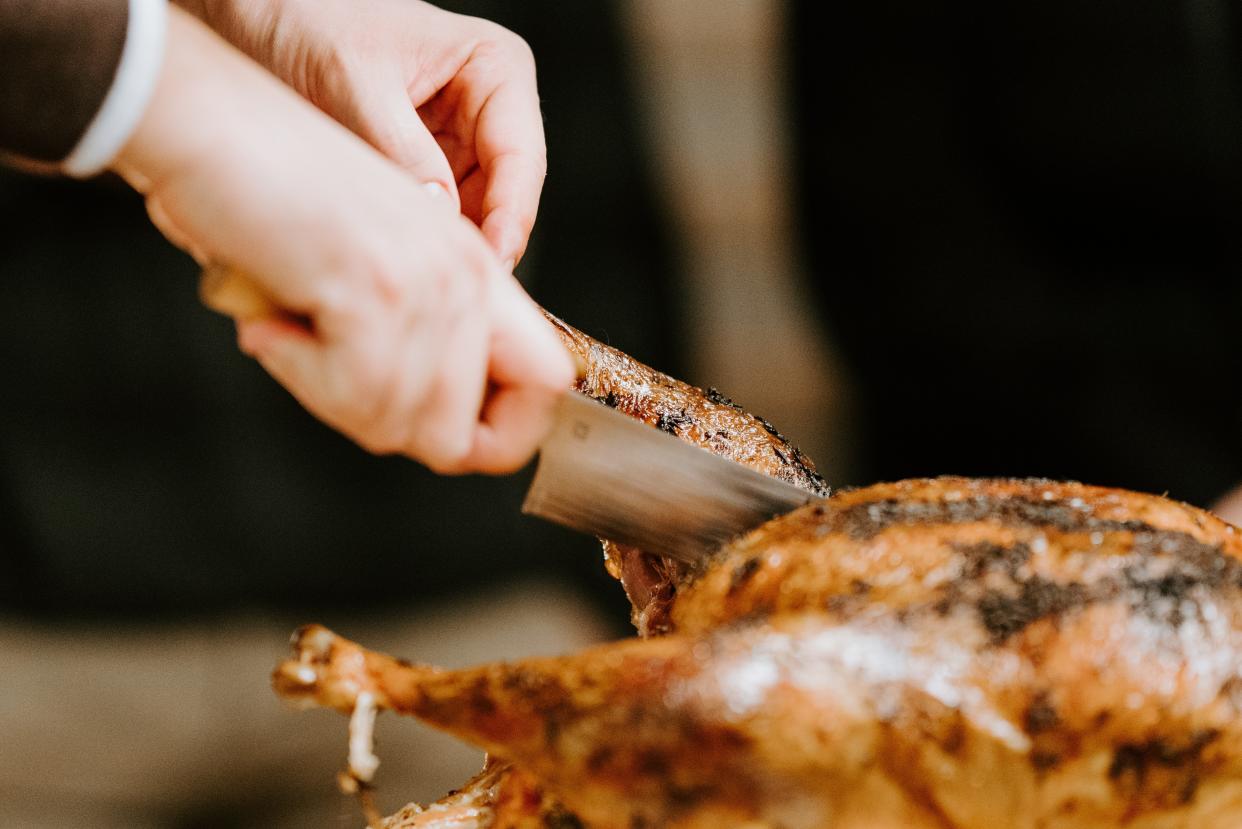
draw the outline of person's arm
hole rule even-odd
[[[240,347],[255,357],[311,411],[373,451],[406,454],[441,472],[507,472],[529,459],[547,427],[556,396],[572,382],[572,364],[548,324],[474,227],[395,165],[313,107],[175,6],[169,11],[164,60],[150,102],[112,167],[145,196],[152,218],[169,238],[204,262],[227,264],[245,271],[291,316],[244,321],[238,328]]]
[[[136,125],[147,104],[161,63],[166,22],[166,0],[0,0],[0,156],[23,166],[87,176],[100,172],[119,150]]]
[[[479,227],[502,261],[513,263],[520,259],[532,231],[546,168],[546,154],[533,57],[523,39],[487,20],[450,13],[420,0],[176,0],[242,50],[421,181],[439,182],[460,205],[461,212]]]

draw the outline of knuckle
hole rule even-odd
[[[402,309],[414,303],[414,287],[411,269],[397,264],[392,256],[366,250],[365,246],[355,243],[352,250],[342,256],[336,268],[339,276],[325,280],[318,290],[315,302],[316,311],[330,322],[353,326],[364,323],[378,312],[387,313],[392,309]]]
[[[366,285],[375,301],[383,308],[406,308],[412,301],[413,281],[408,270],[391,264],[385,261],[373,261],[366,270]]]
[[[441,325],[452,327],[469,308],[469,301],[465,283],[469,280],[467,274],[458,274],[445,270],[437,270],[429,279],[426,287],[425,308],[421,311],[439,316]]]
[[[476,254],[463,257],[461,269],[437,268],[431,278],[429,308],[453,318],[481,312],[485,307],[490,263],[485,255]]]
[[[321,281],[316,287],[312,298],[315,321],[318,326],[323,324],[334,325],[340,320],[352,319],[357,313],[358,298],[355,291],[349,289],[350,280],[341,278],[329,278]]]
[[[480,53],[503,58],[509,61],[515,61],[533,68],[535,64],[533,52],[528,42],[521,36],[499,24],[487,20],[477,19],[477,31],[478,49]]]
[[[472,436],[467,430],[434,429],[421,434],[413,447],[412,455],[422,461],[429,469],[439,474],[457,474],[465,471],[471,448]]]
[[[368,445],[385,445],[392,441],[387,436],[387,414],[392,396],[393,370],[381,360],[367,358],[362,354],[356,352],[345,355],[330,378],[329,403],[338,414],[339,418],[349,423]]]
[[[504,30],[503,42],[507,50],[517,59],[533,67],[535,63],[533,51],[530,45],[523,37],[509,30]]]
[[[355,51],[344,43],[332,41],[312,57],[296,61],[290,69],[293,86],[303,92],[306,98],[317,107],[330,111],[335,109],[341,101],[348,100],[350,90],[354,85],[359,69]]]

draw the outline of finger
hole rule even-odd
[[[466,465],[478,472],[500,474],[515,471],[527,463],[550,428],[557,399],[573,383],[574,371],[570,357],[534,305],[510,277],[504,290],[510,303],[501,309],[491,342],[489,373],[492,389],[486,401]]]
[[[503,385],[528,385],[558,393],[571,386],[576,376],[573,359],[539,307],[510,273],[497,280],[491,311],[494,322],[492,361],[489,365],[489,376],[492,382]]]
[[[507,155],[498,157],[484,171],[485,179],[480,228],[485,238],[503,261],[519,262],[525,252],[536,218],[544,177],[542,162],[534,164],[531,159]]]
[[[515,384],[495,387],[485,403],[481,419],[475,431],[470,453],[463,465],[481,474],[504,474],[518,470],[528,463],[551,428],[555,407],[566,386],[556,390],[534,385]]]
[[[237,322],[238,345],[243,352],[257,360],[269,374],[291,393],[300,403],[317,416],[326,420],[327,413],[322,409],[319,391],[324,388],[325,371],[321,347],[311,332],[294,321],[279,317],[265,317]]]
[[[501,83],[480,110],[476,128],[476,153],[484,181],[480,229],[501,260],[520,260],[534,225],[546,171],[546,148],[533,69],[528,73],[516,73],[515,77]]]
[[[200,264],[206,264],[210,258],[206,251],[199,245],[195,243],[191,235],[183,230],[172,218],[155,192],[145,200],[147,212],[152,224],[174,245],[187,253]]]
[[[423,403],[415,412],[410,443],[406,453],[439,474],[457,474],[472,471],[467,461],[474,439],[475,425],[479,420],[487,385],[487,343],[484,322],[480,314],[479,318],[457,324],[452,336],[439,344],[440,361]],[[427,353],[422,349],[411,353],[410,363],[427,360]]]
[[[470,453],[462,465],[481,474],[501,475],[517,471],[529,462],[537,450],[540,442],[551,428],[556,396],[520,387],[512,387],[495,391],[488,399],[484,419],[476,428]]]
[[[452,198],[455,210],[459,204],[455,179],[447,158],[439,144],[423,123],[401,84],[373,85],[356,84],[350,106],[343,120],[345,125],[420,181],[438,183]]]

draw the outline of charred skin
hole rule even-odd
[[[314,628],[278,676],[316,676],[303,695],[348,710],[350,695],[368,689],[381,704],[422,718],[516,764],[592,827],[634,826],[935,827],[1235,827],[1242,810],[1242,551],[1234,529],[1202,511],[1155,497],[1073,484],[947,478],[885,485],[843,493],[778,519],[723,549],[701,573],[688,575],[671,607],[670,634],[611,644],[568,657],[445,672],[378,657]]]
[[[794,447],[767,421],[746,412],[714,389],[702,390],[650,368],[618,350],[597,341],[550,315],[545,315],[553,324],[564,344],[581,362],[585,370],[576,385],[578,390],[615,409],[670,434],[771,476],[821,495],[828,495],[828,488],[810,460]]]
[[[948,477],[900,482],[841,492],[828,500],[771,521],[720,551],[702,572],[683,584],[669,620],[672,629],[696,634],[740,618],[824,609],[841,618],[878,608],[905,613],[928,606],[950,614],[968,605],[998,644],[1043,618],[1103,602],[1127,603],[1146,618],[1178,621],[1206,591],[1226,605],[1242,598],[1235,590],[1242,577],[1242,540],[1235,528],[1202,510],[1158,497],[1113,489],[1040,480],[983,480]]]
[[[577,390],[668,433],[824,496],[829,490],[812,463],[765,420],[749,414],[714,389],[704,391],[663,374],[547,315],[563,342],[585,368]],[[389,826],[432,829],[520,829],[546,827],[577,827],[576,819],[541,791],[534,780],[503,763],[490,768],[457,793],[425,810],[412,806],[390,819]],[[680,563],[604,540],[605,563],[610,573],[621,581],[633,607],[633,620],[641,635],[658,634],[668,630],[668,613],[678,585],[688,577],[688,569]],[[274,675],[278,692],[291,699],[334,707],[348,714],[359,687],[357,681],[341,681],[330,695],[319,697],[295,678],[307,675],[305,662],[295,667],[287,663]],[[338,651],[319,641],[326,649],[313,647],[318,637],[330,636],[325,630],[310,628],[299,633],[302,660],[350,667],[344,673],[360,676],[359,667],[366,664],[384,674],[383,665],[352,644]]]
[[[764,419],[748,413],[715,389],[702,390],[650,368],[618,350],[597,341],[545,312],[566,346],[585,369],[575,388],[600,402],[678,438],[824,497],[830,490],[812,462]],[[658,635],[668,630],[667,614],[678,584],[687,577],[687,565],[604,539],[605,566],[621,582],[631,602],[633,621],[641,636]]]
[[[368,652],[320,628],[305,628],[274,680],[281,695],[349,712],[360,693],[482,746],[496,758],[467,788],[424,810],[412,807],[388,820],[388,829],[530,829],[736,826],[853,829],[994,829],[1099,829],[1235,829],[1242,814],[1242,553],[1234,529],[1202,511],[1161,498],[1073,484],[944,478],[891,484],[846,492],[782,517],[727,546],[702,567],[691,569],[606,544],[609,567],[624,583],[644,639],[614,643],[571,656],[445,672]],[[718,396],[671,380],[555,321],[563,339],[587,366],[580,390],[668,432],[824,495],[814,468],[769,427]]]

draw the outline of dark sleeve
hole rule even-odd
[[[79,141],[104,101],[113,81],[125,43],[128,14],[128,0],[0,0],[0,150],[37,161],[57,162],[65,158]]]

